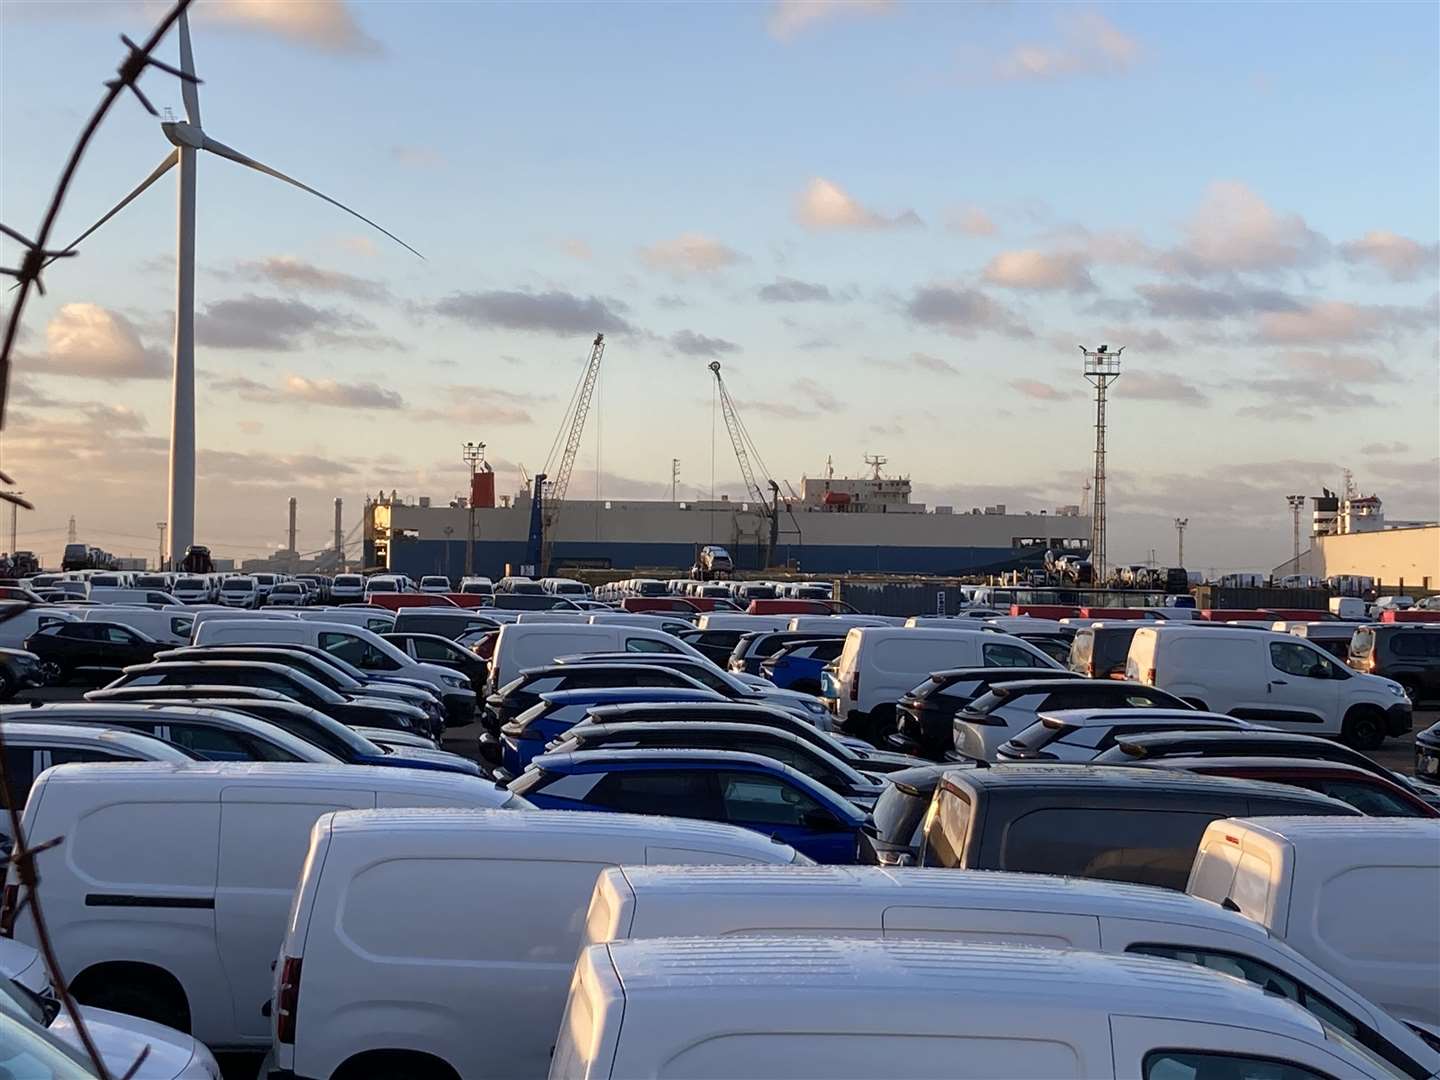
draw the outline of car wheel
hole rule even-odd
[[[0,667],[0,700],[7,700],[14,696],[17,688],[15,680],[9,671]]]
[[[52,660],[42,661],[39,667],[39,671],[47,685],[56,686],[61,684],[65,677],[65,671],[59,663]]]
[[[1354,749],[1362,751],[1372,751],[1380,748],[1384,741],[1385,735],[1383,716],[1376,708],[1357,708],[1346,716],[1342,729],[1342,741]]]

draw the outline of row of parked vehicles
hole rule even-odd
[[[111,744],[140,738],[192,756],[119,769],[34,746],[26,821],[33,835],[65,835],[65,853],[41,856],[46,890],[54,889],[63,962],[82,1000],[187,1030],[215,1048],[267,1050],[276,1077],[776,1075],[1060,1075],[1043,1062],[1071,1062],[1070,1075],[1102,1075],[1143,996],[1169,985],[1180,1004],[1159,1014],[1197,1029],[1145,1076],[1245,1075],[1243,1049],[1327,1076],[1436,1075],[1424,1013],[1384,979],[1416,982],[1414,965],[1373,958],[1337,972],[1338,961],[1283,950],[1292,901],[1335,903],[1314,883],[1261,896],[1257,866],[1269,882],[1293,839],[1265,839],[1269,815],[1323,817],[1344,857],[1374,857],[1348,879],[1365,896],[1395,891],[1376,867],[1416,879],[1386,922],[1405,927],[1406,960],[1431,959],[1436,822],[1378,822],[1377,816],[1434,818],[1435,791],[1373,767],[1343,744],[1199,710],[1150,684],[1081,677],[1030,640],[1066,636],[1037,619],[973,618],[961,629],[843,616],[662,615],[417,609],[390,613],[353,608],[286,613],[194,610],[186,647],[159,650],[80,704],[0,712],[9,748],[28,725],[94,729]],[[920,667],[896,701],[938,678],[931,644],[944,640],[952,674],[962,660],[1014,716],[1019,731],[987,755],[904,746],[805,689],[779,686],[782,654],[824,647],[821,686],[893,682],[911,651]],[[464,699],[414,672],[420,647],[437,649],[481,696],[482,763],[444,757],[433,739]],[[675,917],[652,943],[620,940],[638,920],[623,891],[665,863],[733,864],[674,873]],[[426,733],[372,726],[377,714],[405,713],[400,687],[431,693]],[[317,758],[321,729],[348,745],[358,735],[382,755]],[[819,890],[838,873],[856,882],[840,895],[869,896],[876,923]],[[1023,707],[1031,684],[1110,696]],[[1015,894],[973,893],[964,869],[1002,870]],[[1199,967],[1295,990],[1287,1006]],[[1176,907],[1181,889],[1222,924],[1210,944],[1191,936],[1212,924]],[[1301,638],[1246,628],[1159,626],[1219,637]],[[730,926],[722,921],[760,862],[774,863]],[[1034,971],[1030,1013],[998,973]],[[1004,744],[1059,731],[1034,757],[1001,754]],[[1139,918],[1128,897],[1152,905],[1156,917],[1128,942],[1118,928]],[[880,1017],[865,1040],[868,1058],[854,1050],[855,1016]],[[1057,1017],[1084,1014],[1051,1057]],[[1230,1024],[1226,1046],[1193,1041],[1215,1024]],[[1166,1028],[1136,1061],[1173,1050]],[[1213,868],[1214,894],[1191,887],[1202,864]],[[314,749],[257,737],[264,723]],[[1089,894],[1042,874],[1091,878]],[[494,933],[473,931],[478,896]],[[350,620],[391,619],[383,635]],[[1223,833],[1204,864],[1209,822]],[[929,941],[853,943],[855,935]],[[397,917],[424,896],[422,919]],[[145,835],[143,859],[121,841]],[[735,941],[759,931],[785,940]]]

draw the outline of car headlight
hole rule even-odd
[[[1391,693],[1398,697],[1406,697],[1404,689],[1398,683],[1388,682],[1387,687]]]
[[[820,714],[826,714],[826,709],[820,703],[812,700],[805,700],[800,703],[809,712]]]
[[[448,676],[441,676],[441,682],[445,685],[454,688],[464,688],[467,684],[466,680],[460,678]]]

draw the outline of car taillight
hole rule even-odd
[[[854,701],[858,700],[858,695],[860,684],[860,674],[857,668],[852,674],[849,690],[849,696],[850,700]]]
[[[19,884],[7,883],[3,891],[3,904],[0,904],[0,935],[8,938],[13,936],[14,925],[19,909]]]
[[[283,962],[277,997],[276,1014],[276,1038],[279,1042],[293,1045],[295,1040],[297,1011],[303,958],[293,957],[286,957]]]
[[[1148,685],[1155,685],[1156,679],[1156,670],[1152,667],[1146,671],[1144,682]]]

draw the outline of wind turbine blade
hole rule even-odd
[[[181,70],[186,76],[196,76],[188,22],[188,16],[183,10],[179,17],[179,35]],[[186,117],[189,123],[198,128],[201,122],[197,83],[189,79],[181,79],[180,82]]]
[[[395,235],[351,208],[328,196],[207,136],[203,136],[203,149],[251,168],[303,190],[341,209],[374,228],[423,259],[423,255]]]
[[[177,164],[179,156],[179,149],[175,148],[167,155],[149,176],[108,212],[63,250],[68,253],[72,251],[85,239],[118,213],[169,170]]]

